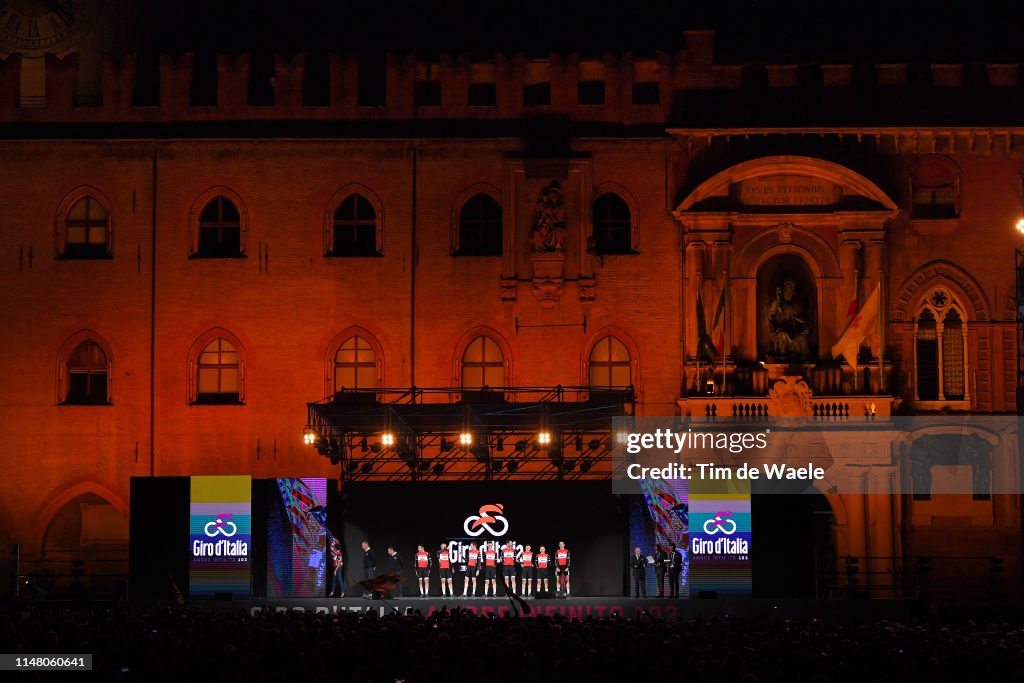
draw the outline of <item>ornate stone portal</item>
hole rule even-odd
[[[536,204],[532,240],[533,289],[538,302],[545,308],[553,308],[559,301],[563,292],[566,232],[564,210],[564,196],[559,183],[555,181],[544,187]]]

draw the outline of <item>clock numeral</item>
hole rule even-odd
[[[39,33],[39,27],[37,21],[34,19],[28,19],[28,38],[38,38],[40,34]]]
[[[11,33],[16,34],[20,31],[21,19],[20,15],[15,14],[11,14],[8,18],[5,25],[5,30]]]

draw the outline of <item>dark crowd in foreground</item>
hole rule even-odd
[[[1024,627],[1021,623],[949,622],[923,620],[854,622],[811,619],[797,621],[739,617],[666,621],[652,618],[569,621],[561,617],[489,618],[462,612],[386,616],[345,614],[215,612],[176,606],[128,607],[71,607],[32,605],[2,607],[0,633],[2,652],[24,654],[94,654],[92,680],[355,681],[626,681],[651,680],[788,681],[969,681],[1024,680]],[[52,673],[22,673],[16,680],[48,679]]]

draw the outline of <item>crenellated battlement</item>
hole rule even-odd
[[[715,64],[713,31],[687,31],[687,48],[677,53],[583,55],[579,53],[535,55],[439,55],[428,59],[412,54],[301,54],[290,56],[164,54],[148,59],[132,54],[102,57],[95,92],[83,94],[78,54],[45,57],[45,96],[23,97],[23,58],[15,54],[0,62],[0,122],[43,123],[157,123],[211,121],[512,121],[544,116],[567,121],[624,125],[735,125],[756,112],[744,111],[745,101],[766,112],[766,103],[784,97],[793,108],[828,103],[834,93],[855,93],[860,107],[867,92],[898,92],[903,99],[933,92],[977,102],[979,90],[1016,92],[1020,79],[1018,64],[779,64],[765,65]]]

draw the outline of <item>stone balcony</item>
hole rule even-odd
[[[785,417],[807,417],[826,422],[841,422],[847,420],[862,420],[867,417],[887,418],[892,415],[900,400],[896,397],[876,394],[835,394],[817,395],[801,376],[784,375],[772,380],[767,396],[723,396],[712,393],[682,398],[678,400],[680,415],[698,420],[705,419],[736,418],[749,419]]]

